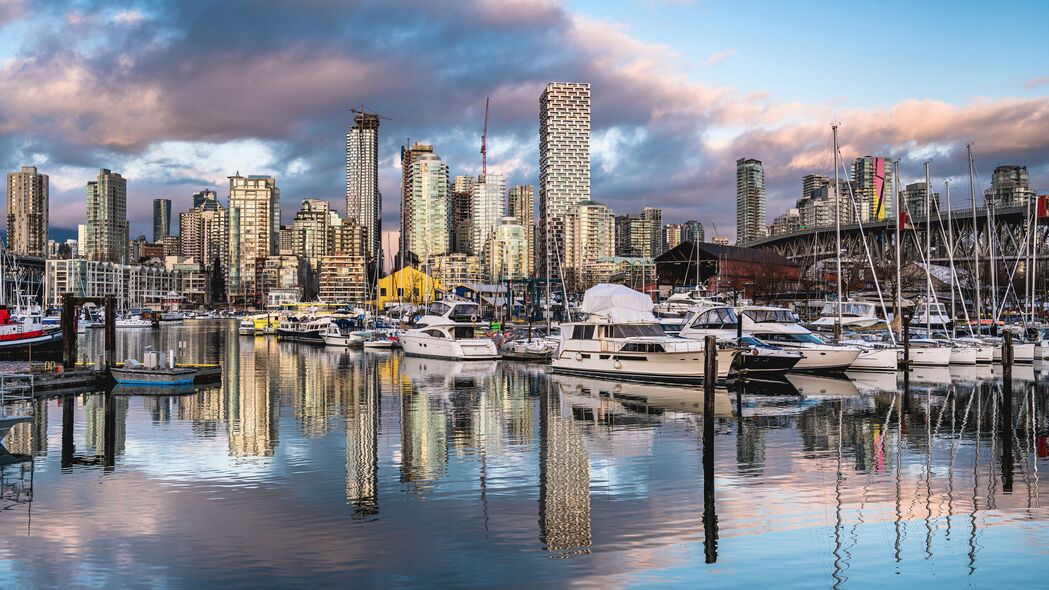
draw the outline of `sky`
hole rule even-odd
[[[830,122],[838,122],[844,160],[870,154],[900,158],[903,182],[918,180],[923,162],[929,159],[935,184],[965,178],[965,143],[974,143],[979,186],[986,187],[996,164],[1028,165],[1035,191],[1049,192],[1049,65],[1040,27],[1049,21],[1049,3],[903,2],[720,2],[705,0],[467,0],[444,2],[398,0],[343,2],[335,0],[107,1],[0,0],[0,163],[8,172],[32,164],[51,176],[51,227],[70,228],[84,220],[84,186],[103,166],[128,177],[128,213],[133,235],[150,234],[152,199],[171,198],[175,212],[189,208],[192,193],[209,186],[225,198],[229,174],[271,174],[277,178],[286,223],[304,198],[324,198],[342,212],[345,198],[345,133],[356,104],[382,114],[380,181],[385,232],[395,233],[399,216],[399,147],[409,140],[431,142],[455,175],[477,175],[485,98],[490,96],[489,171],[505,173],[508,185],[538,183],[538,100],[548,81],[589,81],[592,94],[592,197],[621,213],[662,206],[665,223],[699,219],[709,235],[735,236],[735,159],[758,158],[765,164],[769,222],[799,198],[804,173],[833,174]]]

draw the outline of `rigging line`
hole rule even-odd
[[[853,207],[860,233],[860,240],[863,245],[865,254],[873,274],[876,289],[883,316],[886,322],[889,323],[887,309],[869,248],[865,238],[862,221],[859,214],[858,207],[852,188],[851,183],[847,183],[851,203]],[[841,164],[842,171],[846,171],[842,157],[840,147],[838,147],[838,160]],[[897,343],[891,329],[889,330],[890,339],[893,345]],[[841,243],[835,245],[839,250],[839,258],[840,254]],[[840,307],[842,302],[838,301],[840,315]],[[836,194],[839,187],[835,187]]]
[[[937,219],[940,231],[940,236],[944,243],[948,244],[948,256],[950,265],[952,282],[951,290],[953,300],[953,294],[956,289],[961,301],[963,314],[971,337],[975,337],[971,324],[970,317],[968,313],[963,292],[959,283],[956,271],[951,240],[948,240],[943,227],[939,199],[936,202],[936,209]],[[953,328],[948,334],[949,339],[953,341],[954,337]]]

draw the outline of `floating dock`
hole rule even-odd
[[[36,391],[51,394],[58,394],[74,392],[95,391],[104,389],[115,383],[108,368],[96,369],[85,367],[62,371],[33,371],[34,381]],[[221,382],[221,366],[217,364],[178,364],[177,367],[193,368],[197,370],[194,380],[194,385],[208,384]]]

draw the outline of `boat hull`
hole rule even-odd
[[[703,352],[681,353],[653,353],[633,355],[588,353],[572,351],[561,351],[551,362],[554,372],[569,374],[597,376],[616,379],[645,380],[660,382],[689,382],[696,383],[704,381]],[[728,376],[738,349],[719,349],[717,356],[717,379],[724,379]]]
[[[759,350],[758,354],[752,354],[752,351],[744,351],[739,354],[736,361],[737,369],[749,373],[784,373],[794,368],[801,360],[801,356],[794,354],[776,354],[781,351],[766,351]]]
[[[896,371],[898,366],[897,348],[883,348],[879,349],[863,350],[849,368],[850,370],[865,371]]]
[[[198,371],[188,368],[164,369],[144,369],[112,368],[110,372],[114,380],[120,385],[167,386],[192,385]]]
[[[951,353],[952,349],[948,347],[916,347],[910,349],[910,365],[947,367],[950,363]]]
[[[852,366],[861,353],[859,349],[833,347],[825,347],[801,348],[788,348],[788,350],[796,350],[802,353],[802,359],[795,365],[794,370],[798,371],[831,372],[843,372]]]
[[[324,337],[318,332],[303,332],[290,330],[278,329],[277,334],[279,339],[283,341],[296,342],[312,344],[325,344]]]
[[[950,364],[969,365],[973,365],[977,363],[977,349],[974,347],[969,347],[965,346],[961,347],[956,346],[951,349]]]
[[[414,334],[406,333],[398,339],[406,355],[430,358],[461,360],[492,360],[500,357],[494,342],[486,338],[480,338],[456,340],[432,337],[422,334]]]

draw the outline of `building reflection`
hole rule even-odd
[[[582,432],[572,418],[563,414],[561,396],[551,388],[540,396],[539,420],[540,442],[539,456],[540,466],[539,476],[540,482],[539,515],[540,539],[547,550],[564,557],[589,552],[591,540],[590,491],[590,466]]]
[[[401,368],[408,381],[400,388],[401,400],[401,481],[415,491],[424,489],[444,473],[448,462],[448,423],[446,379],[455,374],[457,364],[448,361],[403,357]]]
[[[279,364],[276,350],[278,343],[273,338],[256,338],[252,341],[237,340],[238,353],[227,356],[228,368],[224,388],[227,393],[225,414],[227,422],[230,454],[236,456],[272,456],[278,441],[277,425],[279,413],[279,402],[275,399],[277,387],[271,388],[271,384],[279,385]]]
[[[363,370],[354,371],[347,392],[348,398],[345,406],[346,440],[346,500],[354,509],[355,516],[362,517],[378,514],[378,443],[381,408],[381,394],[379,376],[375,362],[370,359],[365,359]]]
[[[46,398],[31,402],[33,421],[15,425],[1,444],[13,454],[37,457],[46,456],[48,448],[47,430],[48,426],[48,411]],[[7,408],[10,413],[17,414],[23,413],[17,405]]]

